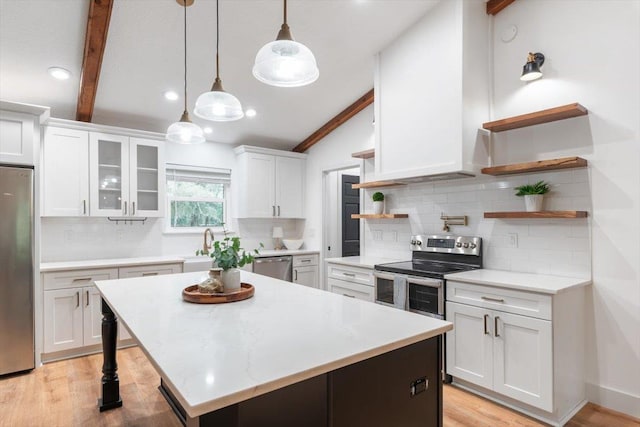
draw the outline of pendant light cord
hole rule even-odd
[[[284,0],[284,23],[286,26],[287,22],[287,0]]]
[[[219,0],[216,0],[216,79],[219,79]]]
[[[187,40],[187,4],[186,0],[183,2],[184,18],[184,111],[187,112]]]

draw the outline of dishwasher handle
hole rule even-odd
[[[252,261],[256,264],[266,263],[281,262],[291,262],[290,257],[276,257],[272,258],[259,258]]]

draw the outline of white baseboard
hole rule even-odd
[[[615,411],[624,413],[637,418],[640,418],[640,396],[635,396],[635,395],[592,383],[586,383],[586,391],[587,399],[591,402],[604,407]]]

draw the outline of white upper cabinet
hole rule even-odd
[[[478,129],[489,116],[488,104],[489,82],[489,18],[486,14],[484,0],[450,0],[438,4],[413,26],[378,54],[375,75],[375,162],[376,180],[396,179],[433,176],[458,177],[479,172],[479,168],[488,164],[488,150],[486,138]]]
[[[100,216],[131,217],[137,216],[146,217],[159,217],[163,216],[164,172],[164,160],[163,145],[158,141],[94,132],[90,132],[90,186],[91,216]]]
[[[296,153],[245,146],[241,146],[235,149],[238,161],[238,172],[234,177],[235,196],[237,200],[236,218],[304,218],[304,168],[306,155]]]
[[[25,165],[34,166],[37,155],[35,149],[39,145],[40,139],[40,124],[49,118],[49,108],[25,104],[16,103],[4,101],[0,101],[0,163]]]
[[[43,149],[42,173],[43,177],[43,216],[89,216],[89,136],[87,131],[47,126],[45,130]]]

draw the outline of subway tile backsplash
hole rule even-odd
[[[591,201],[588,169],[574,169],[569,170],[522,175],[495,177],[482,176],[473,179],[431,183],[415,184],[383,190],[367,190],[365,194],[365,211],[371,211],[371,194],[375,191],[382,191],[385,195],[386,213],[409,213],[409,219],[387,220],[365,220],[364,230],[365,252],[368,256],[390,257],[400,259],[410,259],[409,239],[412,234],[445,234],[440,215],[468,215],[468,226],[451,226],[450,234],[479,236],[483,238],[485,268],[577,277],[591,277],[590,219],[554,219],[550,220],[518,219],[484,219],[483,214],[489,211],[524,211],[524,199],[516,196],[514,188],[520,185],[545,180],[551,184],[551,192],[545,195],[544,210],[582,210],[591,211]]]

